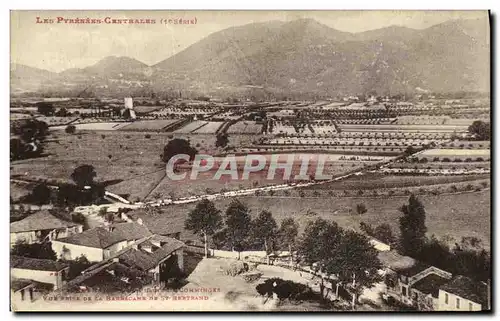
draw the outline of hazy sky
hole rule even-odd
[[[397,25],[418,29],[422,29],[452,19],[487,18],[487,11],[62,11],[12,11],[11,16],[11,62],[18,63],[58,72],[70,68],[82,68],[93,64],[107,56],[129,56],[151,65],[167,58],[212,33],[233,26],[272,20],[290,21],[300,18],[312,18],[335,29],[350,32],[357,32]],[[77,24],[54,23],[50,24],[38,24],[35,17],[54,19],[58,17],[71,18],[101,18],[110,17],[116,19],[130,18],[139,19],[156,19],[156,24],[149,25]],[[160,19],[172,19],[176,18],[193,19],[197,17],[197,24],[189,25],[161,25]]]

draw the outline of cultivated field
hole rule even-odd
[[[208,121],[210,122],[206,122],[206,124],[192,132],[195,134],[215,134],[220,127],[221,125],[222,127],[223,122],[222,122]]]
[[[388,223],[396,234],[399,234],[398,219],[401,215],[399,208],[408,201],[408,196],[394,197],[334,197],[319,199],[315,197],[259,197],[250,196],[237,198],[250,207],[252,216],[256,216],[263,210],[270,210],[278,224],[285,218],[293,217],[299,223],[301,232],[309,220],[319,217],[329,220],[333,220],[343,227],[359,229],[359,222],[365,222],[376,226],[383,223]],[[429,195],[419,196],[426,208],[426,224],[429,236],[433,234],[440,238],[451,237],[457,241],[466,236],[474,236],[480,238],[487,248],[490,244],[490,221],[491,217],[490,190],[486,191],[433,196]],[[195,204],[178,205],[168,206],[163,210],[167,217],[172,215],[181,221],[186,218],[190,210],[194,208]],[[224,211],[233,198],[228,198],[215,201],[216,207]],[[360,215],[356,214],[356,204],[364,203],[368,210],[366,214]]]
[[[127,131],[160,131],[169,126],[175,123],[179,122],[179,120],[148,120],[144,121],[136,121],[132,123],[127,126],[121,127],[120,130]]]
[[[175,133],[184,134],[188,134],[204,126],[209,122],[206,121],[193,121],[178,129],[173,132]]]
[[[73,124],[76,128],[78,132],[78,130],[91,131],[113,131],[130,125],[130,122],[97,122],[93,123],[77,123]],[[62,126],[57,126],[51,127],[51,129],[56,130],[64,130],[66,127],[66,125]]]
[[[240,121],[230,126],[227,131],[228,134],[257,134],[261,133],[262,129],[262,125],[257,123],[253,121]]]
[[[490,150],[484,149],[429,149],[431,150],[426,150],[419,153],[417,157],[458,157],[462,158],[473,157],[481,157],[484,159],[490,159]]]

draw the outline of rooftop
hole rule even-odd
[[[69,266],[65,263],[59,262],[47,259],[39,259],[19,256],[11,255],[10,264],[10,268],[14,268],[45,271],[59,271]]]
[[[476,281],[468,277],[459,275],[455,277],[450,282],[442,286],[441,290],[454,294],[471,301],[481,304],[483,309],[487,308],[488,292],[488,287],[485,283]]]
[[[26,279],[18,279],[12,278],[11,281],[11,290],[15,292],[27,287],[34,284],[33,283],[32,280]]]
[[[152,233],[160,235],[169,235],[177,233],[184,232],[184,222],[188,215],[180,211],[167,213],[165,212],[155,213],[157,212],[147,212],[143,210],[137,210],[126,213],[126,215],[135,221],[140,218],[143,221],[143,225],[147,227]]]
[[[71,227],[79,225],[79,224],[72,222],[62,220],[52,215],[47,211],[40,211],[23,219],[19,221],[14,222],[10,224],[10,233],[15,233],[32,231],[45,230],[51,230],[55,229]]]
[[[143,271],[147,271],[157,266],[160,262],[166,258],[176,250],[182,248],[185,244],[182,242],[172,238],[168,237],[155,235],[151,238],[137,245],[137,248],[133,247],[128,249],[118,256],[119,262],[127,266],[135,267]]]
[[[392,249],[391,251],[379,252],[378,257],[383,266],[390,268],[391,270],[398,271],[407,269],[411,268],[416,264],[416,260],[410,257],[401,255]]]
[[[437,298],[439,293],[439,289],[442,285],[447,283],[450,280],[448,279],[440,276],[436,274],[429,274],[429,275],[414,283],[412,287],[423,293],[427,294],[431,294],[433,297]]]
[[[83,233],[75,234],[65,238],[58,239],[57,241],[72,244],[96,248],[104,249],[119,242],[127,240],[137,240],[151,235],[151,232],[146,227],[136,223],[117,223],[119,224],[114,224],[108,227],[98,227],[84,231]]]

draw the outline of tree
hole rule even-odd
[[[51,189],[45,183],[41,183],[41,184],[36,185],[33,189],[31,193],[28,197],[28,200],[34,204],[41,205],[50,203],[51,199]]]
[[[39,113],[45,116],[50,116],[54,114],[55,109],[52,103],[46,102],[37,102],[36,104],[38,113]]]
[[[204,240],[205,252],[205,257],[208,257],[208,237],[214,235],[218,230],[222,228],[223,224],[221,213],[221,211],[216,208],[213,202],[207,199],[202,199],[196,206],[189,214],[189,215],[185,222],[185,228],[191,231],[195,234],[203,236]]]
[[[11,139],[10,144],[10,152],[11,160],[26,159],[26,158],[37,157],[43,153],[45,139],[49,133],[48,126],[46,123],[33,119],[23,119],[11,122],[10,131],[12,136],[16,136]]]
[[[490,123],[487,123],[479,120],[475,120],[468,128],[468,132],[474,135],[477,140],[490,140],[491,132]]]
[[[76,184],[79,188],[83,188],[85,186],[93,186],[94,184],[94,179],[97,175],[93,166],[91,165],[83,164],[85,165],[80,165],[79,167],[75,168],[70,177]]]
[[[400,210],[403,215],[399,219],[401,235],[401,241],[402,249],[404,254],[410,256],[418,257],[421,250],[425,242],[425,236],[427,229],[425,225],[426,213],[423,205],[413,193],[409,198],[409,203],[402,206]]]
[[[299,226],[294,220],[293,218],[285,218],[281,223],[280,227],[278,231],[278,235],[280,242],[281,246],[288,248],[289,253],[290,257],[290,265],[293,266],[293,253],[292,251],[295,247],[296,240],[298,235],[298,230]]]
[[[194,148],[190,146],[190,142],[188,140],[175,138],[169,141],[165,147],[163,152],[161,156],[162,161],[166,163],[174,156],[180,154],[185,154],[189,155],[191,161],[194,157],[198,151]]]
[[[81,275],[81,272],[93,265],[93,263],[89,262],[85,255],[82,254],[82,255],[77,258],[74,260],[65,261],[69,266],[68,279],[73,279]]]
[[[361,215],[366,213],[367,211],[367,209],[365,205],[361,203],[356,205],[356,211],[358,215]]]
[[[342,236],[342,229],[334,222],[330,223],[323,219],[319,218],[308,222],[300,239],[298,249],[298,255],[306,263],[313,266],[316,266],[320,273],[321,277],[320,291],[323,298],[324,296],[324,280],[323,273],[327,272],[325,268],[333,252],[338,245]]]
[[[389,224],[385,223],[380,225],[379,225],[375,228],[373,236],[377,239],[385,243],[390,245],[394,244],[396,239],[392,232],[392,230]]]
[[[216,141],[215,146],[217,147],[221,147],[223,148],[227,146],[229,142],[229,137],[227,133],[218,133],[216,137]]]
[[[55,116],[61,117],[65,117],[70,115],[70,114],[65,107],[63,107],[59,109],[55,114]]]
[[[235,198],[230,204],[225,213],[226,217],[225,221],[227,228],[226,234],[227,240],[229,244],[233,251],[235,250],[240,252],[244,244],[244,242],[249,235],[249,228],[251,224],[251,219],[250,215],[249,210],[246,205],[245,205]]]
[[[17,242],[11,250],[11,255],[21,256],[33,258],[43,259],[56,260],[58,255],[52,250],[51,242],[29,244],[25,242]]]
[[[65,132],[69,134],[74,134],[76,131],[76,126],[74,125],[69,125],[65,128]]]
[[[352,299],[352,308],[354,309],[358,298],[364,288],[369,288],[375,283],[380,281],[381,277],[378,271],[382,266],[378,258],[378,251],[372,246],[364,235],[349,230],[343,232],[338,245],[332,249],[323,265],[325,272],[330,275],[336,275],[340,283],[344,284],[348,284],[347,288],[351,289]]]
[[[278,227],[276,222],[272,216],[271,212],[264,210],[253,220],[252,225],[252,235],[253,239],[257,241],[261,246],[263,242],[263,244],[267,255],[269,254],[269,244],[274,238],[277,234]]]

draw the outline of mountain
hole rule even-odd
[[[91,66],[86,67],[82,69],[75,68],[66,70],[61,74],[64,76],[78,75],[106,77],[123,77],[128,78],[125,76],[138,75],[143,74],[148,67],[149,66],[135,59],[127,57],[108,56]]]
[[[54,73],[47,70],[32,67],[20,64],[14,64],[16,63],[10,65],[11,92],[19,92],[37,90],[45,83],[49,83],[53,81],[57,78],[57,73]]]
[[[374,92],[381,94],[412,92],[418,87],[434,91],[489,90],[489,50],[488,20],[454,20],[422,30],[395,26],[354,34],[338,31],[310,19],[303,19],[286,23],[280,22],[253,24],[227,29],[213,34],[175,55],[155,65],[157,76],[166,75],[200,90],[212,90],[216,88],[239,88],[260,86],[268,91],[303,93],[327,95]],[[171,78],[161,84],[173,82]]]
[[[300,19],[288,22],[272,21],[233,27],[216,32],[195,43],[184,50],[152,66],[128,57],[107,57],[90,67],[67,70],[56,75],[61,87],[91,86],[99,93],[112,94],[117,91],[133,93],[163,92],[167,90],[180,90],[200,94],[229,95],[265,95],[269,94],[327,96],[370,93],[385,94],[410,93],[419,88],[436,92],[489,91],[489,23],[487,19],[467,20],[453,20],[421,30],[395,26],[358,33],[351,33],[335,30],[312,19]],[[26,72],[36,79],[55,78],[41,72]]]

